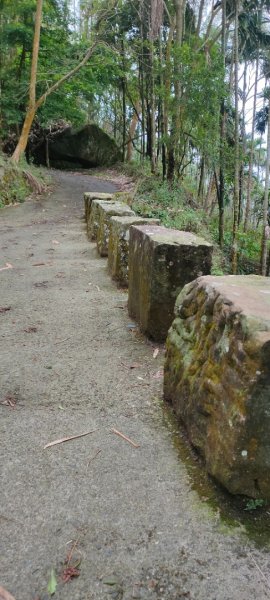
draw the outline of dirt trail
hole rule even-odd
[[[122,599],[173,600],[241,600],[269,598],[269,559],[266,551],[253,548],[240,530],[222,531],[218,513],[211,512],[194,491],[185,466],[180,461],[172,440],[172,431],[166,426],[160,401],[162,384],[159,371],[163,361],[163,350],[153,359],[154,346],[137,333],[126,312],[126,293],[118,290],[106,272],[106,260],[98,258],[94,245],[86,240],[82,196],[84,190],[111,191],[111,184],[83,175],[54,172],[57,184],[51,197],[0,211],[0,268],[9,262],[13,267],[0,272],[0,307],[11,309],[0,312],[1,356],[1,381],[0,400],[17,406],[0,404],[1,499],[0,504],[0,583],[18,600],[44,600],[49,597],[47,590],[51,569],[55,571],[58,583],[54,599],[59,600]],[[90,430],[97,430],[91,435],[43,450],[46,443],[64,436],[78,434]],[[76,567],[79,561],[80,575],[65,583],[61,580],[66,558],[72,548],[69,566]],[[114,426],[141,446],[137,449],[110,431]]]

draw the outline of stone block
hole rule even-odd
[[[97,248],[100,256],[108,256],[108,247],[110,231],[110,224],[112,216],[135,216],[135,214],[129,206],[123,203],[119,202],[109,202],[105,204],[100,204],[98,208],[98,218],[99,224],[97,232]]]
[[[86,222],[88,221],[91,209],[92,203],[93,200],[97,199],[102,200],[106,200],[108,201],[113,199],[113,194],[97,192],[86,192],[85,191],[84,196],[85,217]]]
[[[168,333],[164,377],[164,398],[172,404],[177,415],[184,424],[191,442],[204,458],[207,471],[232,493],[270,500],[270,279],[255,275],[243,276],[202,277],[184,287],[176,301],[175,312],[176,317]]]
[[[181,289],[189,282],[201,275],[210,273],[213,247],[203,239],[191,233],[155,226],[131,226],[130,231],[129,268],[129,293],[128,306],[130,316],[138,321],[143,332],[156,341],[164,341],[172,321],[175,301]]]
[[[108,252],[108,268],[113,279],[116,280],[121,287],[128,287],[128,267],[129,245],[129,230],[132,225],[141,225],[145,224],[152,225],[158,225],[160,220],[156,219],[143,218],[138,216],[122,216],[124,217],[111,216]]]
[[[102,200],[94,199],[92,200],[91,209],[88,217],[87,226],[87,234],[91,242],[92,241],[96,241],[97,239],[97,231],[98,233],[100,215],[99,210],[99,206],[102,204],[115,204],[114,200]]]

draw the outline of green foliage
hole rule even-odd
[[[44,190],[49,181],[48,176],[43,174],[41,170],[33,166],[29,166],[25,161],[21,161],[18,166],[14,165],[10,160],[5,158],[0,153],[0,208],[11,204],[24,202],[27,197],[33,192],[37,191],[36,186]]]
[[[245,506],[244,510],[249,511],[253,511],[263,507],[265,505],[265,501],[262,499],[249,499],[246,503],[246,508]]]
[[[48,583],[47,590],[50,595],[51,596],[55,594],[57,586],[57,582],[54,569],[52,569],[50,575],[49,581]]]

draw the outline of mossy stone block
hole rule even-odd
[[[156,341],[164,341],[173,319],[174,304],[177,297],[184,285],[201,275],[210,273],[213,247],[203,239],[191,233],[155,226],[131,226],[130,231],[129,268],[129,295],[128,304],[130,316],[138,321],[143,332]]]
[[[111,221],[111,216],[136,216],[133,210],[126,204],[119,202],[114,202],[112,203],[100,204],[98,208],[98,220],[99,224],[97,232],[97,248],[100,256],[108,256],[108,248],[110,231]]]
[[[107,205],[114,205],[116,201],[112,200],[103,200],[93,199],[92,201],[90,214],[89,214],[88,218],[87,227],[87,234],[90,241],[96,241],[97,239],[97,234],[99,226],[100,216],[99,210],[99,206],[104,204]]]
[[[108,265],[109,271],[113,279],[122,287],[128,287],[128,279],[129,281],[128,270],[129,242],[129,230],[132,225],[141,225],[145,224],[152,225],[158,225],[160,220],[156,219],[144,218],[137,216],[120,216],[122,217],[113,216],[111,218],[108,251]]]
[[[86,222],[88,221],[91,209],[92,203],[93,200],[97,199],[104,200],[108,200],[108,201],[113,199],[113,194],[97,192],[86,192],[85,191],[84,196],[85,217]]]
[[[204,458],[207,471],[232,493],[270,500],[270,280],[260,276],[242,276],[202,277],[184,287],[177,299],[175,309],[175,319],[167,337],[164,377],[164,396],[173,406],[176,413],[187,428],[189,439]]]

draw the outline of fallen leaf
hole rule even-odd
[[[43,282],[38,282],[34,284],[34,287],[40,288],[44,288],[47,287],[48,281],[41,281]]]
[[[161,369],[160,369],[155,373],[152,375],[153,378],[158,379],[163,378],[164,371],[162,367]]]
[[[56,240],[52,240],[52,243],[56,245],[58,245],[60,242]]]
[[[159,352],[159,350],[160,349],[156,348],[153,353],[153,357],[154,359],[158,356]]]
[[[114,428],[111,428],[111,432],[117,435],[126,441],[133,446],[133,447],[138,448],[141,446],[139,445],[134,442],[129,438],[119,431]]]
[[[93,430],[72,436],[69,436],[56,440],[45,445],[44,448],[45,449],[49,447],[63,443],[74,439],[80,438],[87,435],[91,434],[98,430],[99,429],[94,429],[96,430]]]
[[[57,585],[57,581],[55,575],[54,569],[52,569],[51,572],[49,581],[47,589],[48,593],[52,596],[55,593]]]
[[[69,566],[63,570],[61,577],[64,583],[68,582],[69,581],[73,578],[77,577],[80,575],[80,571],[77,567]]]
[[[103,578],[102,582],[106,585],[111,586],[119,585],[120,581],[118,577],[114,575],[110,575],[108,576]]]
[[[46,265],[46,263],[45,262],[41,262],[39,263],[35,263],[31,265],[37,267]]]
[[[11,310],[11,306],[6,306],[8,307],[0,307],[0,313],[4,313],[9,311]]]
[[[142,365],[138,363],[135,362],[133,363],[129,366],[130,369],[141,368]]]
[[[0,402],[1,405],[10,406],[11,408],[15,408],[16,404],[16,400],[13,396],[8,394],[9,395],[6,395],[4,399]]]
[[[15,600],[14,596],[13,596],[6,590],[2,587],[0,585],[0,600]]]
[[[0,268],[0,271],[3,271],[8,269],[12,269],[14,268],[12,264],[8,263],[7,264],[6,262],[5,267]]]
[[[29,326],[28,328],[23,330],[26,333],[30,333],[37,332],[38,330],[36,326]]]

